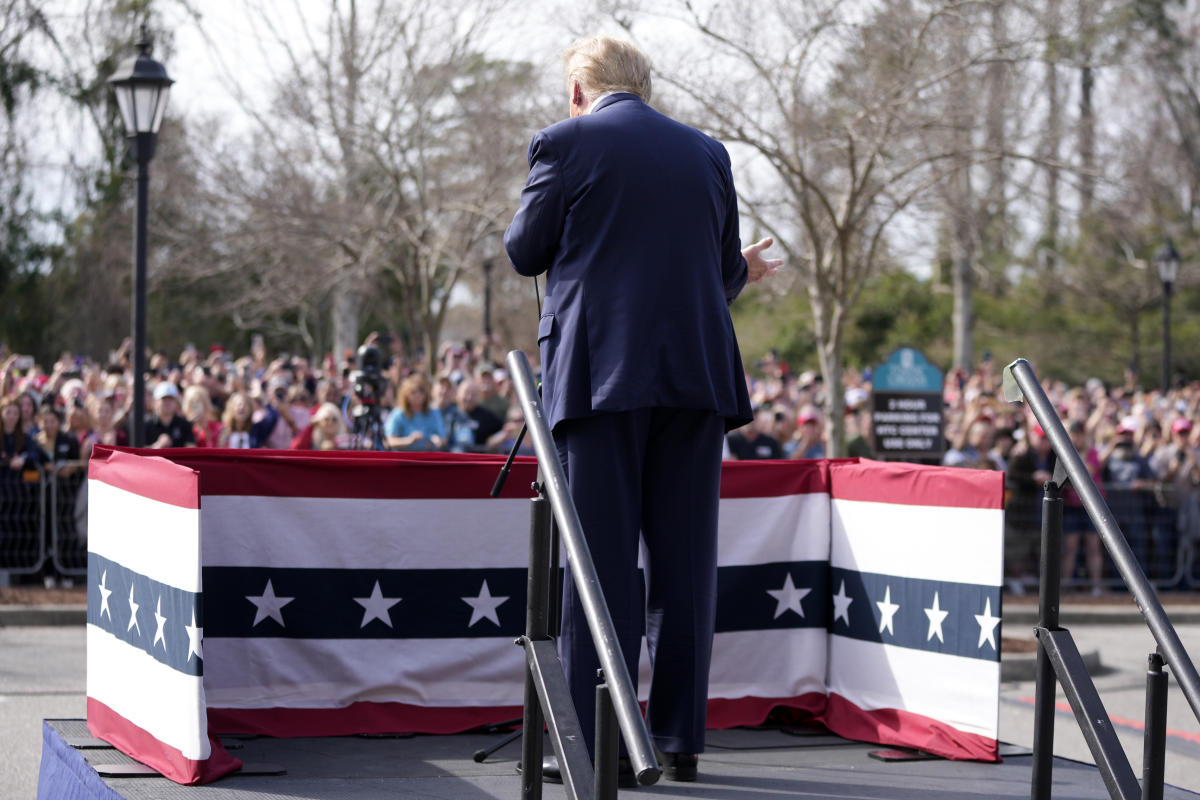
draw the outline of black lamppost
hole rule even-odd
[[[1164,395],[1170,390],[1171,361],[1170,344],[1170,303],[1173,284],[1177,278],[1180,265],[1180,257],[1169,238],[1155,256],[1155,260],[1163,290],[1162,298],[1163,334],[1162,377],[1162,390]]]
[[[144,446],[145,403],[146,275],[148,181],[148,164],[154,154],[156,138],[167,104],[169,90],[174,81],[168,77],[165,67],[150,56],[151,45],[144,24],[138,46],[139,54],[126,59],[108,80],[114,91],[130,145],[130,154],[137,162],[137,200],[134,233],[134,263],[132,297],[132,343],[134,372],[132,418],[130,422],[130,445],[137,447]]]

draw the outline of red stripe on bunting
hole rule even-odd
[[[499,707],[428,707],[396,702],[380,703],[362,701],[340,708],[268,708],[254,709],[208,708],[209,730],[214,733],[267,735],[279,738],[342,735],[365,733],[405,733],[456,734],[486,725],[494,725],[511,721],[518,723],[522,713],[521,706]],[[765,698],[709,699],[708,704],[708,729],[719,729],[762,724],[774,709],[788,708],[810,717],[818,716],[825,705],[824,694],[815,692],[791,698]]]
[[[117,749],[179,784],[190,785],[208,783],[242,768],[244,762],[231,756],[215,737],[209,736],[211,754],[208,759],[194,760],[186,757],[177,749],[163,742],[147,731],[131,722],[101,702],[90,697],[87,700],[87,724],[89,733],[114,745]]]
[[[976,734],[960,731],[943,722],[900,709],[886,709],[864,710],[842,696],[831,692],[827,699],[826,708],[819,720],[833,732],[850,739],[918,750],[952,760],[967,760],[989,762],[1000,762],[997,740]]]
[[[326,497],[368,499],[448,499],[488,497],[505,457],[487,454],[409,453],[355,451],[234,450],[209,448],[188,448],[153,450],[97,447],[93,465],[100,459],[136,465],[149,461],[160,462],[166,460],[199,473],[201,494],[285,497]],[[723,462],[721,498],[754,498],[830,492],[829,467],[850,461],[793,461]],[[530,484],[537,478],[537,463],[534,457],[517,457],[501,496],[508,498],[531,498]],[[122,486],[142,494],[157,492],[156,484],[171,484],[162,475],[134,470]]]
[[[832,463],[829,467],[832,498],[903,505],[1002,509],[1004,496],[1004,472],[992,470],[976,470],[950,467],[930,466],[863,460],[857,463]]]
[[[190,509],[200,509],[200,500],[197,472],[161,457],[157,457],[158,451],[143,451],[119,449],[98,445],[94,449],[88,467],[88,477],[140,496],[159,502]]]
[[[208,708],[209,732],[224,734],[252,734],[283,738],[346,735],[365,733],[411,733],[452,734],[464,732],[485,725],[494,725],[522,717],[522,707],[428,707],[396,702],[384,703],[361,701],[341,708],[260,708],[256,709]]]

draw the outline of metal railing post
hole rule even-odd
[[[556,448],[544,414],[528,359],[522,351],[514,350],[507,355],[507,362],[543,476],[542,487],[549,498],[601,666],[611,693],[620,729],[629,752],[631,762],[639,783],[646,785],[656,782],[661,774],[635,692],[633,681],[626,666],[608,607],[583,534],[581,521],[569,493],[565,474],[558,460]]]
[[[527,578],[527,607],[525,639],[535,641],[548,639],[549,533],[550,505],[542,495],[531,500],[530,561]],[[543,726],[544,720],[532,671],[527,668],[525,672],[522,749],[522,774],[521,797],[525,800],[540,800],[542,793]],[[524,640],[518,640],[518,644],[524,644]]]
[[[1163,671],[1164,661],[1160,654],[1155,652],[1149,655],[1147,677],[1143,765],[1142,800],[1162,800],[1164,791],[1167,701],[1167,674]]]
[[[595,750],[595,800],[616,800],[618,786],[618,759],[619,749],[618,730],[610,692],[602,669],[597,672],[599,682],[596,687]]]
[[[1057,630],[1059,626],[1060,584],[1061,569],[1063,504],[1060,486],[1049,480],[1044,486],[1040,563],[1039,614],[1039,629]],[[1039,642],[1036,658],[1036,683],[1031,796],[1032,800],[1050,800],[1052,792],[1052,781],[1056,686],[1055,671],[1045,647]]]

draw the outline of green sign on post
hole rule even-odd
[[[927,459],[940,458],[944,450],[943,374],[918,351],[909,347],[898,348],[872,375],[872,428],[876,456],[886,459]]]

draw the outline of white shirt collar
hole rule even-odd
[[[601,101],[609,96],[619,93],[615,91],[611,91],[599,95],[590,103],[587,114],[590,114],[594,112]]]

